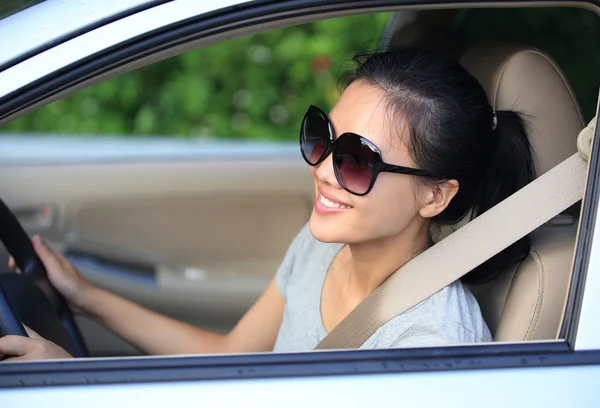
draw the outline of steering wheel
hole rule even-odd
[[[21,322],[25,323],[45,338],[59,345],[76,357],[88,357],[89,353],[83,338],[65,299],[51,284],[48,278],[46,269],[34,250],[31,240],[15,216],[0,198],[0,240],[14,259],[22,274],[9,273],[0,275],[0,337],[7,335],[15,335],[28,336]]]

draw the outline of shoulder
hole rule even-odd
[[[493,341],[481,314],[478,304],[474,296],[458,281],[453,283],[406,312],[389,321],[383,326],[363,345],[367,348],[422,347],[451,345]]]

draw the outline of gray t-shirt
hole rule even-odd
[[[314,349],[327,333],[322,323],[320,308],[321,294],[327,272],[334,258],[343,245],[318,242],[311,234],[307,224],[302,229],[291,244],[276,274],[277,287],[286,300],[283,319],[274,348],[274,352],[308,351]],[[360,348],[396,348],[438,346],[492,341],[490,333],[482,317],[478,303],[474,297],[458,280],[406,312],[394,318],[381,327],[363,344]]]

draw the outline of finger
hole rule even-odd
[[[33,340],[29,338],[21,336],[13,335],[8,335],[0,338],[0,354],[4,355],[17,356],[21,356],[26,354],[31,348]]]
[[[45,339],[32,329],[25,325],[23,325],[27,333],[30,338],[39,340],[43,340]]]
[[[11,269],[15,271],[16,273],[20,274],[22,273],[16,262],[12,256],[9,259],[8,265],[9,269]]]
[[[64,255],[64,254],[58,251],[54,251],[55,255],[62,266],[63,270],[64,270],[74,266],[72,264]]]
[[[0,363],[9,362],[15,362],[24,361],[27,359],[23,357],[16,357],[10,356],[12,357],[8,357],[0,361]]]
[[[61,267],[60,261],[52,249],[49,248],[39,235],[35,235],[32,240],[33,245],[36,252],[40,258],[46,269],[60,269]]]

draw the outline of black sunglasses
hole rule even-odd
[[[337,180],[344,189],[352,194],[362,196],[368,194],[371,190],[379,173],[386,172],[443,179],[443,177],[424,170],[388,164],[383,161],[379,148],[367,139],[354,133],[345,133],[334,139],[332,125],[326,114],[316,106],[311,105],[306,113],[302,122],[300,136],[300,147],[303,158],[309,165],[314,166],[319,165],[332,151],[334,172]]]

